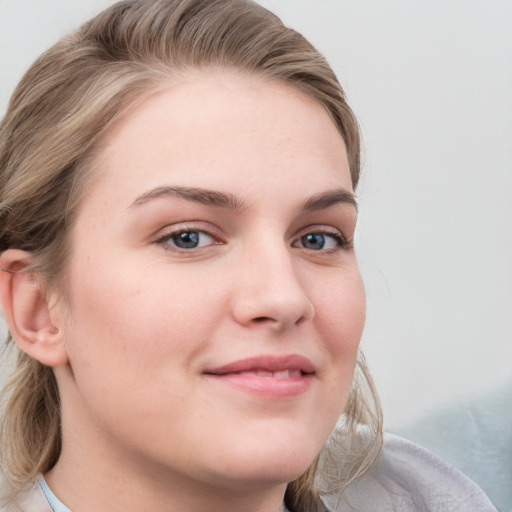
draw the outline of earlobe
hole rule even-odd
[[[23,351],[46,365],[54,367],[67,364],[68,360],[63,341],[61,321],[61,316],[52,308],[43,292],[37,273],[30,269],[31,255],[25,251],[10,249],[1,254],[0,260],[0,298],[12,337]]]

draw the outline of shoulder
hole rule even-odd
[[[373,510],[371,512],[447,512],[457,510],[468,512],[495,512],[496,510],[479,487],[451,465],[418,445],[397,436],[387,434],[384,438],[384,444],[380,455],[370,470],[360,479],[349,486],[342,495],[329,495],[323,500],[329,509],[336,512],[352,512]]]
[[[512,407],[512,375],[491,388],[472,396],[448,403],[433,410],[407,425],[397,432],[439,455],[458,468],[481,486],[500,510],[512,510]]]

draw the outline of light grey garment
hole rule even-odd
[[[378,459],[367,474],[348,488],[342,496],[330,495],[322,498],[329,512],[495,512],[496,510],[484,494],[474,483],[453,467],[421,447],[396,436],[386,435],[382,452]],[[41,477],[28,488],[17,504],[0,508],[0,512],[71,512],[55,497]],[[103,512],[109,512],[106,507]]]
[[[480,488],[454,467],[425,449],[397,436],[386,434],[381,454],[368,473],[349,487],[342,495],[331,495],[324,498],[325,504],[334,512],[473,512],[496,512],[495,508]]]
[[[445,406],[421,418],[416,422],[397,431],[397,433],[427,448],[452,464],[474,480],[487,494],[496,507],[503,512],[512,512],[512,376],[503,381],[494,388],[480,394]]]

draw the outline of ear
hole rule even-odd
[[[33,270],[29,268],[31,261],[30,253],[15,249],[8,249],[0,257],[0,298],[9,328],[13,338],[22,350],[45,365],[54,367],[67,364],[68,360],[63,340],[64,315],[58,311],[62,308],[52,307],[44,293],[42,287],[43,279]]]

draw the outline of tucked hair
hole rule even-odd
[[[330,115],[346,145],[353,187],[357,186],[360,169],[360,142],[357,122],[345,99],[341,86],[323,56],[301,35],[286,26],[272,13],[250,0],[124,0],[110,7],[42,54],[27,72],[15,90],[0,126],[0,252],[12,247],[28,251],[32,254],[31,271],[42,277],[47,286],[64,286],[63,278],[70,249],[69,236],[74,224],[77,208],[91,181],[91,162],[96,144],[116,119],[155,92],[169,86],[174,76],[192,69],[219,69],[253,75],[292,86],[320,103]],[[2,470],[14,492],[55,465],[61,450],[60,405],[58,387],[52,370],[15,348],[9,335],[6,343],[18,352],[16,366],[5,390],[0,442]],[[382,424],[380,407],[364,361],[360,355],[357,363],[353,386],[339,428],[319,457],[306,473],[288,486],[285,499],[289,507],[296,512],[321,510],[318,495],[324,483],[342,488],[369,468],[380,448]],[[318,478],[326,473],[336,478]]]

